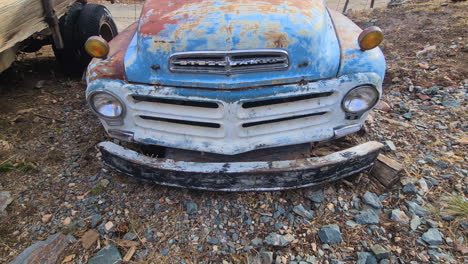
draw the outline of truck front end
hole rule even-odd
[[[151,0],[145,2],[139,22],[129,27],[109,43],[110,50],[92,61],[87,72],[87,100],[111,137],[150,149],[158,149],[156,158],[110,142],[99,143],[105,164],[126,174],[164,185],[199,189],[229,191],[276,190],[310,186],[346,177],[371,167],[382,145],[377,142],[369,142],[320,157],[311,157],[311,143],[329,141],[360,130],[369,112],[382,95],[382,83],[385,71],[385,60],[380,49],[363,45],[377,43],[375,31],[364,32],[344,16],[326,8],[322,1],[228,0],[159,1]]]

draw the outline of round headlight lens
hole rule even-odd
[[[110,94],[106,93],[97,93],[92,96],[92,97],[90,101],[94,110],[99,114],[104,117],[107,118],[116,118],[120,117],[123,113],[123,106],[121,102],[114,96]]]
[[[368,110],[373,107],[376,103],[378,99],[379,95],[377,90],[372,86],[366,85],[364,86],[360,86],[353,89],[347,94],[343,100],[342,104],[343,108],[346,112],[355,113],[363,112]]]

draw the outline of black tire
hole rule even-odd
[[[78,20],[81,12],[83,8],[83,6],[80,2],[76,2],[70,6],[65,15],[60,18],[59,22],[60,30],[64,45],[64,49],[57,49],[54,44],[53,47],[56,58],[60,65],[62,70],[67,74],[71,75],[79,73],[82,70],[77,66],[76,62],[79,61],[80,53],[78,51],[79,47],[77,44],[75,35],[78,29]]]
[[[91,60],[93,58],[87,54],[84,48],[84,45],[87,39],[92,36],[101,36],[108,41],[112,40],[118,33],[117,28],[108,9],[101,5],[95,4],[88,4],[84,6],[76,2],[72,6],[64,19],[63,27],[61,24],[62,36],[64,39],[65,48],[58,53],[61,53],[57,57],[64,70],[67,74],[74,75],[82,74]],[[77,7],[81,5],[81,8]]]

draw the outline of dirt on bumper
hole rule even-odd
[[[303,159],[278,161],[227,162],[213,163],[178,161],[168,159],[152,158],[110,142],[102,142],[98,146],[102,153],[102,157],[106,165],[124,174],[161,185],[194,189],[218,191],[271,191],[307,187],[341,179],[352,175],[371,167],[383,145],[378,142],[372,141],[321,157],[315,157]]]

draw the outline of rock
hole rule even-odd
[[[170,249],[165,248],[160,250],[161,255],[166,256],[170,253]]]
[[[75,239],[71,236],[66,236],[62,234],[55,234],[44,241],[40,241],[27,248],[9,264],[20,264],[51,263],[55,263],[59,261],[58,259],[68,246],[70,244],[75,242]]]
[[[43,88],[45,83],[45,82],[44,80],[40,80],[35,84],[34,88],[39,89]]]
[[[314,212],[309,210],[306,210],[301,203],[293,208],[293,211],[300,216],[301,216],[308,219],[312,219],[314,215]]]
[[[410,226],[411,230],[416,231],[420,224],[421,224],[421,220],[419,216],[415,215],[414,214],[410,222]]]
[[[342,239],[340,230],[339,226],[335,225],[327,225],[321,227],[318,233],[320,240],[324,243],[328,243],[333,244],[342,242]]]
[[[412,116],[412,114],[408,112],[408,113],[403,114],[402,116],[407,120],[411,120]]]
[[[305,195],[305,197],[315,203],[323,203],[324,201],[324,193],[322,189],[318,189],[320,190],[313,191]]]
[[[411,0],[391,0],[388,4],[387,6],[390,7],[394,7],[402,5],[410,1]]]
[[[403,192],[407,194],[413,195],[417,193],[417,189],[415,184],[413,183],[410,183],[406,184],[403,188]]]
[[[97,226],[102,222],[103,216],[101,215],[96,214],[91,217],[91,228],[95,228]]]
[[[356,222],[351,220],[347,220],[346,223],[346,225],[352,228],[357,227],[355,226],[359,226]]]
[[[418,93],[417,95],[419,99],[424,100],[422,101],[427,101],[431,99],[431,97],[428,97],[430,96],[424,94]]]
[[[356,263],[357,264],[377,264],[377,260],[371,253],[367,252],[358,252],[358,259]]]
[[[391,213],[391,220],[402,223],[407,224],[409,223],[409,217],[402,211],[398,209],[393,209]]]
[[[43,224],[45,224],[49,222],[50,222],[50,221],[52,218],[52,214],[46,214],[42,216],[41,220]]]
[[[98,231],[91,229],[84,233],[84,234],[81,239],[82,246],[86,249],[88,249],[92,247],[94,243],[98,240],[100,235]]]
[[[104,226],[105,231],[110,232],[114,227],[114,226],[113,222],[109,221],[110,222],[107,222]]]
[[[432,249],[428,251],[428,253],[433,263],[458,263],[453,257],[449,255],[438,251],[439,250]]]
[[[445,101],[442,101],[441,104],[445,107],[460,108],[461,105],[459,104],[461,103],[456,100],[449,100]]]
[[[88,261],[88,264],[113,264],[122,261],[122,258],[120,253],[114,244],[109,244],[109,245],[103,248],[93,257]]]
[[[423,90],[422,93],[426,95],[435,95],[439,93],[439,91],[440,87],[438,86],[434,86],[428,89]]]
[[[207,243],[212,245],[216,245],[219,244],[219,240],[218,238],[208,237],[206,240]]]
[[[125,240],[133,241],[133,240],[137,239],[137,235],[133,232],[129,232],[125,234],[122,239]]]
[[[257,237],[253,239],[252,238],[251,242],[254,247],[259,247],[263,246],[263,240],[260,238]]]
[[[389,104],[381,100],[376,104],[376,105],[374,109],[384,112],[390,112],[392,108],[391,107]]]
[[[276,233],[270,233],[264,240],[267,245],[272,246],[280,247],[284,247],[288,245],[293,241],[295,240],[294,236],[290,234],[284,235],[280,235]]]
[[[0,215],[6,213],[6,209],[9,204],[13,201],[13,198],[11,196],[11,192],[7,191],[0,191]]]
[[[407,201],[405,202],[407,206],[410,211],[411,212],[417,215],[423,217],[421,216],[426,216],[428,214],[427,210],[426,210],[423,208],[418,204],[412,201]]]
[[[273,252],[262,251],[259,253],[260,257],[260,264],[269,264],[273,263]]]
[[[4,140],[0,140],[0,156],[4,155],[11,151],[12,149],[13,151],[13,145],[12,145],[8,142]]]
[[[437,245],[441,245],[443,241],[442,242],[442,238],[441,234],[437,228],[430,228],[429,230],[422,235],[422,239],[427,243],[432,246]]]
[[[368,210],[366,211],[362,211],[360,214],[355,217],[355,221],[359,224],[364,225],[374,224],[378,224],[380,220],[379,219],[379,215],[378,217],[377,213],[372,210]]]
[[[186,201],[184,202],[186,213],[190,215],[196,214],[198,210],[198,205],[195,203],[191,201]]]
[[[423,56],[429,52],[434,51],[436,51],[436,46],[434,45],[430,45],[429,47],[429,45],[424,48],[424,49],[417,52],[416,51],[416,56],[419,57]],[[400,1],[409,2],[409,0],[393,0],[390,2],[396,2]]]
[[[387,249],[380,245],[375,245],[371,247],[371,250],[375,256],[378,260],[389,258],[391,256],[391,252]]]
[[[101,186],[103,186],[105,188],[109,185],[110,181],[106,179],[102,179],[100,182]]]
[[[66,217],[63,221],[63,225],[67,226],[70,225],[72,220],[71,217]]]
[[[362,199],[364,203],[369,205],[373,207],[374,208],[379,209],[383,208],[383,206],[381,202],[376,194],[371,192],[366,192],[362,198]]]
[[[394,141],[386,140],[384,143],[384,150],[387,151],[396,151],[396,147],[394,143],[392,142]]]

